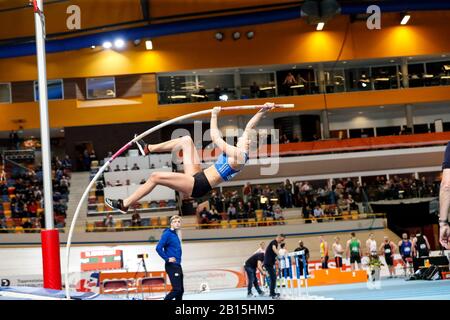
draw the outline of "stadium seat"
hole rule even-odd
[[[220,224],[221,224],[221,227],[222,229],[230,227],[229,226],[228,221],[224,220],[222,220]]]
[[[17,233],[24,233],[24,228],[21,226],[17,226],[14,228],[14,232]]]
[[[256,219],[254,218],[250,218],[252,219],[248,219],[248,227],[255,227],[256,225]]]
[[[169,217],[165,216],[166,217],[160,217],[160,223],[161,227],[167,227],[169,223],[169,221],[168,223]]]
[[[262,221],[263,219],[263,210],[256,210],[255,213],[256,213],[256,217],[257,221]]]
[[[99,212],[103,212],[105,211],[105,207],[104,203],[98,203],[97,206],[97,211]]]
[[[166,207],[167,207],[167,202],[164,200],[160,200],[159,203],[159,207],[163,208]]]
[[[151,217],[151,226],[159,226],[159,217]]]
[[[93,232],[94,230],[94,223],[92,222],[87,222],[86,227],[86,232]]]

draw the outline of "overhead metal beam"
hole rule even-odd
[[[141,9],[142,13],[143,20],[148,21],[150,20],[150,16],[149,12],[150,8],[149,4],[149,0],[140,0]]]

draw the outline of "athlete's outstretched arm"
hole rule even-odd
[[[274,108],[274,103],[265,103],[264,107],[259,110],[249,121],[246,126],[242,136],[245,140],[249,138],[251,132],[257,124],[261,119],[263,115]]]
[[[212,142],[221,150],[225,153],[230,157],[234,157],[235,158],[237,157],[239,153],[239,149],[225,142],[222,137],[219,128],[218,130],[217,120],[217,116],[221,109],[220,107],[214,107],[212,112],[211,114],[210,133]]]

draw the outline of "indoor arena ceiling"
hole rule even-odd
[[[46,17],[46,28],[48,39],[55,39],[83,34],[95,33],[148,25],[227,16],[287,10],[291,12],[290,20],[294,11],[300,18],[300,7],[305,3],[310,3],[318,0],[180,0],[60,0],[45,0],[44,10]],[[33,41],[34,33],[34,21],[32,7],[29,6],[29,0],[0,0],[0,45],[8,45]],[[415,3],[415,10],[423,10],[432,9],[433,2],[436,10],[440,3],[432,0],[423,3],[417,0],[406,1],[400,0],[381,0],[375,1],[353,0],[320,0],[328,6],[337,1],[344,10],[341,14],[347,14],[346,9],[356,10],[357,5],[359,11],[371,4],[388,5],[391,11],[398,11],[407,3]],[[74,4],[81,9],[81,30],[68,30],[66,23],[68,17],[67,8]]]

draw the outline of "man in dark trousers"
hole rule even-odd
[[[181,216],[175,215],[170,218],[170,228],[165,229],[157,246],[156,250],[160,257],[165,260],[165,270],[169,277],[172,287],[172,291],[167,294],[164,300],[181,300],[184,292],[183,279],[183,274],[181,264],[181,259],[182,253],[181,242],[177,232],[181,227]]]
[[[256,275],[257,268],[264,277],[266,273],[263,269],[264,253],[259,251],[254,253],[251,257],[247,259],[245,263],[244,268],[246,272],[248,280],[248,293],[247,297],[254,297],[252,290],[253,285],[261,297],[264,293],[260,288],[258,283],[258,279]]]
[[[285,240],[285,234],[279,234],[275,239],[270,242],[266,249],[264,259],[264,267],[268,273],[270,282],[269,286],[270,290],[270,296],[274,299],[278,299],[280,295],[279,293],[275,293],[276,281],[276,275],[275,266],[276,258],[279,254],[278,250],[278,246]]]
[[[296,258],[298,259],[297,263],[299,264],[299,268],[300,274],[301,276],[305,276],[305,278],[309,275],[308,270],[308,261],[310,256],[309,251],[310,250],[306,247],[304,245],[303,241],[300,240],[298,243],[300,245],[293,251],[296,252],[302,251],[304,256],[305,256],[305,262],[306,266],[304,265],[302,256],[297,256]],[[304,273],[305,270],[305,275]]]

